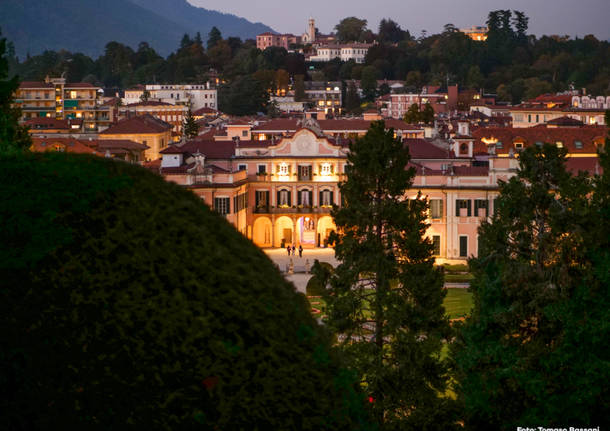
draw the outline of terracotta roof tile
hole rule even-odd
[[[172,129],[173,126],[161,120],[154,117],[149,114],[146,114],[125,119],[120,121],[115,125],[101,132],[100,135],[129,134],[139,134],[137,133],[147,134],[162,133]]]
[[[514,148],[514,144],[517,140],[523,143],[525,147],[534,145],[538,142],[555,144],[557,142],[562,142],[563,146],[567,149],[569,153],[596,153],[596,147],[594,141],[599,140],[603,140],[607,133],[607,128],[603,126],[561,127],[548,127],[542,126],[528,128],[498,127],[480,128],[472,132],[475,143],[474,151],[478,154],[487,153],[487,145],[481,141],[485,138],[490,139],[496,139],[502,143],[502,148],[496,148],[496,153],[501,154],[508,154],[510,149]]]

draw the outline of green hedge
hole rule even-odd
[[[0,158],[0,319],[4,334],[0,341],[0,379],[3,389],[2,424],[9,429],[250,429],[363,429],[362,401],[355,385],[357,378],[340,367],[330,351],[330,339],[311,317],[305,296],[296,293],[261,251],[236,231],[224,218],[210,211],[194,194],[140,167],[96,157],[61,154],[32,154]]]

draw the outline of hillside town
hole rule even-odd
[[[610,107],[610,97],[590,95],[583,89],[541,95],[514,105],[498,101],[497,95],[455,85],[426,85],[416,89],[399,80],[377,80],[376,87],[388,86],[389,92],[377,96],[359,116],[346,110],[345,82],[305,80],[299,101],[295,81],[268,95],[276,110],[272,116],[261,113],[244,116],[229,115],[218,109],[218,79],[195,84],[140,84],[112,94],[89,83],[71,83],[60,77],[50,77],[40,82],[22,81],[14,99],[21,110],[23,124],[29,127],[36,151],[84,152],[139,163],[167,179],[195,192],[206,203],[229,220],[243,235],[262,248],[283,247],[288,243],[308,248],[329,246],[329,234],[336,230],[329,210],[342,201],[338,185],[344,178],[350,142],[365,135],[372,121],[381,121],[401,139],[411,155],[411,166],[418,171],[410,198],[421,192],[431,203],[428,232],[438,262],[462,262],[478,253],[478,226],[493,213],[500,182],[515,176],[519,153],[527,147],[550,143],[568,151],[568,168],[574,173],[582,171],[597,175],[601,170],[596,155],[608,132],[603,115]],[[337,45],[333,36],[316,34],[314,19],[309,20],[308,31],[301,36],[260,34],[256,45],[261,49],[293,47],[307,40],[316,51],[304,57],[310,62],[328,61],[335,57],[362,63],[369,45]],[[349,81],[363,100],[362,81]],[[185,123],[195,123],[196,134],[185,135]],[[423,120],[411,114],[430,109],[430,117]]]
[[[265,24],[197,5],[197,0],[117,0],[26,5],[17,0],[0,5],[17,22],[38,23],[0,37],[0,326],[0,379],[3,383],[2,430],[60,429],[415,431],[601,431],[608,421],[610,269],[610,44],[600,28],[595,35],[542,35],[529,30],[529,16],[519,10],[492,10],[483,24],[481,2],[440,0],[438,14],[457,19],[436,33],[403,29],[405,12],[415,17],[415,4],[371,5],[384,13],[377,27],[354,15],[343,18],[326,33],[328,18],[365,4],[338,0],[313,17],[260,0],[256,12],[289,30],[288,12],[303,21],[304,28],[281,34]],[[558,1],[552,6],[527,5],[537,18],[587,9]],[[139,34],[150,38],[134,45]]]

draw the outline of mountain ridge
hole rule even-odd
[[[231,15],[192,6],[184,0],[149,0],[145,1],[133,0],[57,0],[51,3],[47,0],[1,0],[0,5],[0,26],[2,36],[13,42],[17,55],[22,58],[28,54],[35,55],[47,50],[81,52],[90,56],[96,57],[102,54],[107,43],[113,41],[120,42],[135,49],[141,41],[148,42],[159,54],[166,56],[177,49],[183,35],[187,33],[192,36],[199,31],[205,41],[212,26],[216,25],[221,31],[224,37],[235,36],[242,38],[254,38],[258,33],[274,30],[263,24],[250,22],[245,19]]]

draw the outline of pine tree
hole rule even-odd
[[[400,139],[394,139],[393,129],[386,130],[383,121],[373,122],[367,134],[350,145],[346,182],[340,184],[343,207],[334,207],[332,214],[339,232],[330,239],[336,241],[335,252],[340,264],[330,279],[330,288],[327,296],[329,325],[338,335],[340,349],[354,369],[362,376],[362,384],[369,396],[370,407],[381,429],[451,429],[450,410],[439,406],[444,401],[438,396],[445,391],[447,380],[446,368],[439,357],[443,341],[451,331],[442,304],[444,296],[442,274],[434,268],[433,248],[430,241],[425,238],[427,201],[419,194],[415,200],[405,198],[415,175],[413,168],[407,168],[410,157]]]
[[[519,174],[500,186],[501,193],[495,202],[495,211],[490,223],[483,222],[479,230],[479,256],[469,262],[474,278],[471,284],[474,296],[474,309],[456,341],[454,351],[459,396],[465,407],[466,428],[509,430],[526,423],[537,423],[546,426],[589,426],[594,423],[603,423],[610,410],[608,386],[601,383],[610,379],[610,360],[606,344],[610,334],[607,313],[610,303],[609,289],[610,245],[607,223],[609,211],[607,187],[604,199],[603,178],[596,180],[597,186],[592,188],[590,179],[583,175],[571,176],[565,169],[566,150],[545,144],[542,148],[530,147],[521,153]]]
[[[188,139],[192,139],[198,136],[199,130],[199,126],[193,116],[190,106],[185,117],[183,127],[184,132],[184,136]]]
[[[213,26],[208,35],[207,48],[209,50],[215,46],[216,46],[218,42],[222,40],[222,35],[219,29],[215,26]]]
[[[20,110],[12,107],[15,92],[19,86],[19,80],[16,76],[8,80],[8,60],[6,56],[6,50],[7,42],[5,38],[0,38],[0,153],[12,152],[26,150],[31,146],[31,139],[28,133],[27,128],[19,125],[18,121],[21,115]]]

